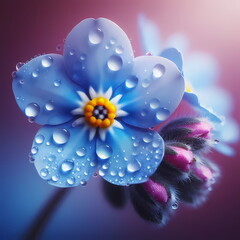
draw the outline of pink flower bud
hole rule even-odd
[[[202,164],[198,163],[195,163],[192,168],[192,170],[193,174],[201,180],[205,182],[206,182],[211,179],[213,178],[213,174],[211,170],[206,166]]]
[[[210,139],[210,134],[213,127],[212,126],[210,123],[202,120],[199,120],[201,121],[195,123],[189,124],[187,124],[183,126],[180,127],[182,127],[190,129],[191,131],[192,132],[188,133],[186,137],[194,137],[201,138]]]
[[[188,149],[176,146],[168,146],[167,148],[171,150],[169,152],[166,148],[166,151],[164,156],[164,160],[180,170],[184,172],[189,172],[194,157],[192,151]]]
[[[142,184],[143,187],[146,192],[151,195],[152,198],[158,202],[163,205],[166,204],[169,198],[168,193],[165,187],[159,183],[154,182],[153,180],[149,179],[148,181]]]

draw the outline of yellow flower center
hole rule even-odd
[[[108,99],[100,97],[97,97],[88,102],[84,107],[84,113],[87,123],[93,127],[108,128],[113,123],[116,116],[116,108]]]

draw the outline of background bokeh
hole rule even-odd
[[[85,1],[69,0],[22,0],[8,0],[0,2],[1,48],[0,68],[1,138],[1,169],[1,196],[0,239],[19,239],[27,231],[35,217],[55,190],[55,188],[49,185],[39,177],[34,167],[28,160],[28,153],[38,126],[34,124],[30,124],[18,108],[11,89],[11,74],[17,62],[24,62],[39,54],[56,52],[56,46],[61,43],[71,29],[84,18],[91,17],[106,17],[117,23],[127,34],[131,40],[136,56],[141,54],[140,42],[137,26],[137,18],[139,13],[143,13],[158,25],[164,38],[175,32],[181,32],[185,34],[191,43],[190,50],[202,50],[211,54],[218,60],[220,68],[219,84],[233,94],[234,106],[233,117],[240,123],[239,104],[240,96],[239,91],[240,69],[239,65],[240,51],[240,1],[234,0],[204,0],[198,1],[186,0],[182,1],[164,0],[123,0],[119,1],[109,0],[89,0]],[[101,186],[98,178],[94,178],[84,187],[75,188],[68,194],[51,219],[42,233],[40,239],[162,239],[196,239],[240,239],[240,177],[239,142],[232,146],[236,149],[236,156],[229,158],[213,152],[210,157],[218,163],[222,171],[222,178],[211,193],[208,201],[201,207],[196,209],[180,206],[175,215],[165,228],[156,228],[139,218],[130,203],[122,210],[113,209],[106,201],[101,191]]]

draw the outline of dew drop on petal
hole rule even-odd
[[[99,29],[94,29],[93,31],[92,29],[89,33],[89,37],[88,35],[90,43],[95,44],[93,45],[100,44],[102,41],[104,36],[103,32]]]
[[[151,82],[149,79],[143,79],[142,82],[142,87],[145,88],[149,87]]]
[[[138,83],[138,78],[136,76],[132,76],[125,81],[125,86],[130,89],[136,87]]]
[[[152,145],[154,148],[158,148],[160,145],[161,144],[157,141],[154,141],[153,140]]]
[[[83,146],[82,148],[80,148],[76,150],[76,154],[80,157],[84,157],[86,154],[86,150]]]
[[[44,136],[40,134],[35,137],[35,142],[38,144],[42,144],[44,140]]]
[[[156,114],[157,119],[161,121],[163,121],[167,119],[169,117],[170,113],[166,108],[163,108],[159,110],[158,111]]]
[[[131,161],[131,162],[127,164],[127,168],[128,172],[135,173],[133,172],[139,171],[141,167],[141,163],[136,160],[135,160]]]
[[[83,180],[81,180],[80,183],[82,186],[86,186],[87,185],[87,181]]]
[[[52,111],[54,108],[54,106],[52,101],[48,101],[45,105],[46,110],[48,111]]]
[[[65,129],[55,129],[53,133],[53,137],[54,141],[58,144],[64,144],[68,141],[70,137],[70,133]]]
[[[74,162],[71,160],[65,160],[61,165],[61,170],[65,173],[69,172],[73,169],[74,165]]]
[[[29,103],[25,109],[25,115],[28,117],[35,117],[39,114],[40,108],[38,104],[34,103],[30,103],[30,105]]]
[[[67,182],[69,185],[73,185],[74,184],[76,180],[75,177],[71,177],[67,179]]]
[[[113,71],[119,71],[121,68],[123,64],[122,59],[122,58],[116,55],[112,55],[108,60],[107,64],[109,69]]]
[[[44,168],[40,171],[40,175],[43,177],[47,177],[49,173],[47,169],[45,168]]]
[[[19,82],[22,86],[24,84],[24,80],[22,79],[20,79]]]
[[[33,71],[32,74],[33,77],[36,78],[38,77],[38,72],[37,71]]]
[[[11,75],[12,75],[13,79],[14,78],[16,77],[16,71],[13,71]]]
[[[53,177],[52,175],[52,181],[57,182],[59,180],[59,176],[58,175],[54,175]]]
[[[61,80],[58,80],[58,79],[54,81],[54,85],[55,87],[59,87],[61,84]]]
[[[38,148],[36,147],[32,147],[31,152],[33,155],[37,154],[38,150]]]
[[[100,144],[102,145],[97,146],[96,153],[99,158],[104,160],[110,158],[112,155],[112,148],[109,146],[104,144]]]
[[[16,69],[17,71],[25,64],[23,62],[20,62],[16,64]]]
[[[143,141],[146,143],[150,143],[152,140],[152,136],[150,135],[145,136],[143,137]]]
[[[53,62],[53,58],[49,56],[46,56],[42,58],[41,63],[43,67],[47,68],[51,66]]]
[[[158,64],[154,66],[153,71],[153,76],[156,78],[160,78],[164,73],[165,69],[163,65],[159,64]]]
[[[160,102],[159,99],[155,98],[151,100],[150,103],[150,107],[153,109],[155,109],[159,107],[160,106]]]
[[[116,48],[115,51],[117,54],[122,54],[123,52],[123,48],[120,46]]]
[[[176,202],[175,201],[172,205],[172,209],[175,210],[178,208],[178,203]]]

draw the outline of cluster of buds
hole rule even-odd
[[[179,204],[184,203],[194,206],[199,206],[204,202],[212,189],[212,187],[219,175],[219,169],[212,161],[205,158],[213,142],[211,134],[213,127],[211,123],[204,119],[192,118],[182,118],[169,123],[161,129],[159,133],[163,138],[165,142],[165,154],[162,162],[157,170],[148,181],[142,184],[133,185],[128,188],[133,206],[140,216],[144,219],[160,225],[164,225],[172,214],[178,208]],[[123,203],[126,189],[114,187],[114,193],[108,189],[107,195],[109,200],[119,206]],[[114,196],[119,196],[114,198]]]

